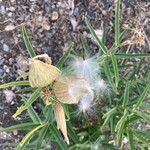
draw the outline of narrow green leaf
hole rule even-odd
[[[33,122],[36,123],[42,124],[42,122],[38,115],[35,111],[32,106],[29,106],[27,109],[29,115]]]
[[[95,32],[92,26],[89,22],[87,18],[85,18],[85,22],[92,35],[95,39],[98,45],[101,49],[103,53],[106,53],[107,52],[107,48],[106,47],[98,37]]]
[[[146,58],[150,57],[150,54],[148,53],[132,54],[130,53],[127,54],[125,53],[117,53],[115,54],[117,58],[131,59],[136,58]]]
[[[104,31],[102,39],[102,44],[103,42],[105,46],[107,39],[108,37],[109,39],[108,35],[109,31],[108,33],[109,30],[108,29],[104,27]]]
[[[0,132],[11,132],[15,130],[28,130],[38,125],[39,124],[31,123],[19,123],[21,124],[14,125],[10,127],[4,128],[0,128]]]
[[[16,89],[15,93],[20,96],[22,93],[29,93],[34,90],[32,87],[24,87],[26,88],[22,88]]]
[[[24,25],[23,25],[21,29],[22,29],[22,33],[25,45],[28,52],[31,58],[32,57],[36,56],[36,55],[31,43],[30,42],[26,29]]]
[[[103,124],[103,126],[107,125],[110,121],[112,117],[116,114],[117,110],[118,109],[114,108],[112,109],[105,114],[104,113],[103,119],[106,118]]]
[[[129,115],[127,120],[126,124],[134,124],[132,123],[137,122],[138,119],[139,121],[140,117],[138,116],[134,113],[133,113]]]
[[[53,106],[48,105],[50,106],[45,106],[44,110],[43,108],[43,113],[46,119],[45,118],[45,122],[48,122],[53,120],[54,116],[54,111],[52,107]]]
[[[34,110],[32,106],[29,106],[27,109],[28,113],[30,117],[34,123],[42,124],[42,122],[35,110]],[[25,103],[26,101],[27,103],[27,99],[23,96],[21,96]]]
[[[71,44],[70,45],[66,52],[65,53],[60,59],[56,66],[61,69],[61,68],[67,59],[70,54],[70,53],[72,50],[74,44],[73,43]]]
[[[69,137],[71,138],[74,143],[78,143],[78,137],[73,128],[73,126],[68,120],[67,124],[67,128]]]
[[[132,130],[133,134],[134,135],[142,142],[144,142],[148,144],[150,144],[150,133],[148,131],[144,131],[134,130],[135,129]]]
[[[70,114],[68,108],[68,107],[69,106],[65,105],[62,104],[65,114],[66,118],[66,121],[69,121],[70,119]]]
[[[116,57],[114,53],[114,51],[111,55],[111,58],[114,72],[115,77],[115,81],[116,89],[118,86],[119,80],[119,76],[118,65]]]
[[[86,39],[82,34],[81,37],[81,43],[84,50],[84,56],[88,56],[92,53],[91,52]]]
[[[129,141],[130,150],[135,150],[134,146],[133,135],[132,130],[128,129],[127,132],[128,141]]]
[[[121,4],[121,0],[115,0],[115,42],[116,46],[119,45],[120,29],[120,19],[121,13],[120,8]]]
[[[25,104],[21,105],[13,116],[13,118],[15,118],[19,115],[30,106],[31,106],[34,101],[40,96],[41,88],[37,88],[28,100]]]
[[[41,128],[45,126],[46,125],[41,124],[43,125],[40,125],[35,128],[28,133],[26,135],[19,144],[16,149],[17,150],[23,150],[28,143],[31,139],[34,133]]]
[[[128,115],[128,112],[125,108],[123,116],[121,118],[118,122],[116,126],[115,131],[119,130],[119,129],[124,122],[125,122]]]
[[[110,124],[111,134],[114,135],[115,131],[115,122],[116,116],[112,116],[110,119]]]
[[[103,68],[106,76],[109,82],[109,83],[111,86],[114,92],[117,93],[117,88],[116,90],[115,84],[113,80],[113,78],[109,65],[107,61],[109,59],[107,59],[103,65]]]
[[[137,103],[135,104],[134,109],[138,108],[143,102],[143,101],[145,98],[147,94],[150,90],[150,83],[148,83],[148,84],[145,88],[143,92],[140,96]]]
[[[103,115],[103,119],[108,117],[109,116],[110,116],[115,113],[117,112],[117,108],[115,108],[117,107],[113,108],[107,112],[107,113]]]
[[[91,144],[89,144],[86,142],[81,144],[79,143],[74,145],[68,148],[70,149],[67,150],[91,150]]]
[[[0,89],[9,88],[9,87],[18,86],[29,86],[30,85],[29,81],[14,81],[16,82],[11,82],[0,85]]]
[[[119,130],[118,128],[116,139],[117,137],[117,145],[119,146],[121,143],[123,135],[125,128],[125,123],[123,122],[120,126]]]
[[[127,119],[128,113],[128,112],[125,108],[123,116],[121,118],[118,122],[115,128],[115,132],[117,132],[117,144],[120,145],[122,138],[123,132],[124,134],[125,127],[125,123]]]
[[[136,115],[141,117],[142,118],[147,122],[150,123],[150,114],[149,114],[145,112],[143,112],[135,111],[135,113]]]
[[[128,106],[129,96],[129,90],[130,86],[128,82],[127,81],[124,93],[123,103],[122,105],[124,108],[127,104]]]
[[[47,133],[48,131],[49,133],[48,128],[49,130],[49,125],[46,125],[46,126],[42,128],[39,134],[38,140],[37,141],[36,150],[40,150],[41,146],[42,143]]]
[[[66,144],[62,138],[61,134],[59,132],[55,126],[56,125],[50,124],[49,129],[52,134],[54,137],[57,143],[61,149],[62,150],[67,150],[68,149]]]

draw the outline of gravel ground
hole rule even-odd
[[[30,38],[34,48],[37,54],[47,53],[51,56],[54,63],[56,63],[65,51],[68,46],[72,41],[76,43],[76,50],[80,45],[80,35],[82,34],[88,38],[88,41],[93,52],[97,50],[97,45],[91,40],[91,36],[85,25],[84,20],[85,16],[87,17],[94,27],[100,34],[105,29],[107,29],[109,37],[107,40],[107,44],[109,47],[113,43],[114,31],[113,25],[114,21],[114,0],[45,0],[0,0],[0,84],[15,80],[17,76],[27,69],[27,60],[28,56],[25,47],[20,30],[20,25],[25,24],[29,33]],[[150,37],[150,32],[149,28],[150,24],[150,4],[149,0],[124,0],[122,4],[122,27],[127,24],[131,24],[134,22],[135,27],[138,23],[141,28],[145,38],[145,44],[142,46],[137,45],[130,48],[130,51],[141,52],[150,52],[150,45],[149,41]],[[8,126],[14,124],[16,121],[13,120],[11,116],[15,112],[16,108],[19,104],[19,98],[14,94],[15,89],[11,87],[11,89],[0,91],[0,122],[1,126]],[[19,135],[15,133],[10,134],[0,134],[0,141],[10,141],[14,139],[18,140],[17,139]]]

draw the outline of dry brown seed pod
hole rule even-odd
[[[69,89],[68,83],[63,81],[55,81],[53,86],[53,90],[55,95],[60,102],[69,104],[74,103],[78,103],[78,101],[72,97],[71,96],[69,93],[68,89]]]
[[[60,129],[64,137],[66,142],[67,142],[68,145],[69,143],[69,139],[67,135],[67,129],[66,124],[65,115],[63,107],[62,107],[60,102],[56,102],[55,107],[54,105],[55,109],[55,116],[57,124],[57,128]]]
[[[53,91],[58,100],[63,103],[72,104],[77,104],[82,96],[89,92],[88,85],[87,81],[83,79],[74,77],[70,77],[66,79],[64,79],[56,80],[53,85]]]
[[[60,76],[61,72],[58,68],[54,66],[43,62],[39,60],[37,60],[33,58],[29,60],[30,67],[29,68],[29,80],[31,87],[45,87],[52,83],[52,82]]]

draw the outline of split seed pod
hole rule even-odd
[[[29,72],[29,80],[31,87],[43,87],[47,86],[53,82],[54,80],[60,76],[61,72],[58,68],[50,64],[45,63],[39,60],[37,60],[33,58],[29,61],[30,65]]]
[[[58,100],[63,103],[72,104],[77,104],[82,96],[89,92],[89,86],[86,80],[79,78],[73,77],[69,77],[69,78],[62,80],[64,79],[60,80],[62,79],[58,80],[56,80],[53,85],[53,91]]]
[[[64,137],[66,142],[67,142],[68,145],[69,143],[69,139],[67,135],[67,130],[65,116],[64,110],[62,106],[61,107],[61,103],[57,102],[55,105],[55,116],[57,124],[57,128],[60,129]]]

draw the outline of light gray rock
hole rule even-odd
[[[6,12],[5,6],[3,5],[1,6],[0,7],[0,12],[1,14],[5,14]]]
[[[10,50],[9,46],[5,44],[3,44],[3,49],[5,52],[9,52]]]
[[[13,91],[9,90],[5,90],[3,91],[5,95],[6,100],[5,98],[6,103],[11,103],[14,97],[15,97],[15,93],[14,95]]]

